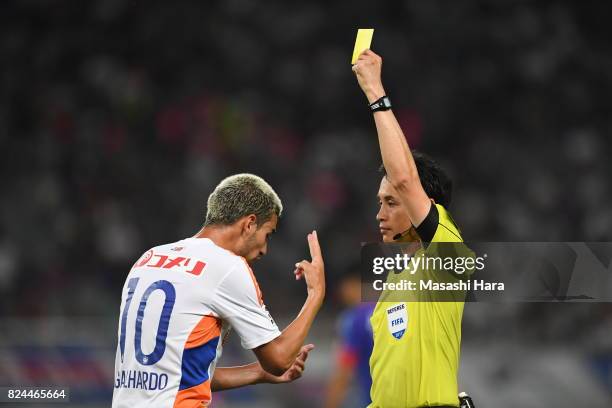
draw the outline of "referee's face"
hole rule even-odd
[[[393,237],[397,234],[405,233],[412,226],[407,212],[400,200],[396,190],[388,181],[384,176],[380,184],[379,190],[377,195],[379,204],[379,210],[376,216],[383,242],[394,242]]]

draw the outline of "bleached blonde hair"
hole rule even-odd
[[[230,176],[221,181],[208,197],[206,217],[204,225],[231,225],[242,217],[253,214],[257,217],[257,225],[260,226],[272,218],[273,213],[280,217],[283,209],[282,203],[279,197],[272,187],[262,178],[252,174],[244,173]]]

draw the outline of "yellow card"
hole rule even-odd
[[[366,49],[370,48],[374,31],[374,29],[358,29],[352,59],[350,64],[355,64],[356,61],[360,54]]]

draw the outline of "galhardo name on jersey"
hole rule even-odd
[[[133,370],[122,370],[117,373],[114,388],[127,388],[151,390],[162,390],[166,388],[168,384],[168,378],[167,374],[159,374],[152,372]]]

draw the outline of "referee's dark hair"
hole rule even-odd
[[[437,203],[441,205],[447,209],[452,199],[452,181],[447,175],[440,165],[427,155],[412,149],[412,155],[414,159],[422,186],[427,195]],[[387,174],[383,164],[378,170],[386,176]]]

